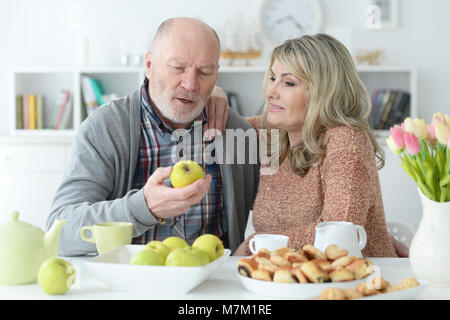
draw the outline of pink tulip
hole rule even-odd
[[[431,124],[427,126],[428,128],[428,140],[433,143],[436,139],[436,134],[435,132],[436,126],[439,121],[437,120],[433,120]]]
[[[450,148],[450,134],[447,141],[447,148]]]
[[[407,150],[409,154],[414,155],[418,154],[421,150],[422,147],[420,142],[418,138],[412,133],[410,133],[406,132],[404,135],[404,139],[406,147]]]
[[[403,149],[405,146],[404,136],[405,132],[403,128],[397,125],[391,127],[390,132],[393,139],[395,143],[399,149]]]

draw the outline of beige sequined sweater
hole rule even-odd
[[[261,175],[258,191],[253,210],[253,223],[256,233],[275,233],[289,235],[289,247],[300,248],[306,244],[314,244],[315,228],[318,223],[325,221],[347,221],[363,226],[367,234],[367,244],[363,252],[363,256],[374,257],[397,257],[387,230],[381,192],[373,147],[367,134],[347,127],[336,127],[325,132],[329,137],[326,148],[326,156],[318,166],[310,168],[305,177],[300,177],[292,171],[288,157],[281,163],[277,172],[273,175]],[[259,117],[247,118],[257,130],[259,126]],[[250,238],[246,240],[247,253],[251,254],[247,245]]]

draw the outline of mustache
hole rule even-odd
[[[192,91],[182,90],[178,90],[173,94],[173,98],[179,98],[188,100],[193,101],[197,101],[199,97],[199,95]]]

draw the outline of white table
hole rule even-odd
[[[241,257],[230,256],[219,269],[219,270],[203,283],[187,294],[157,294],[137,292],[126,292],[112,291],[104,284],[88,273],[84,266],[84,262],[92,258],[85,255],[85,257],[63,258],[72,262],[76,269],[78,275],[78,279],[73,288],[64,295],[56,296],[47,295],[36,283],[32,284],[17,286],[0,286],[0,299],[65,299],[74,300],[78,299],[89,300],[101,299],[124,300],[132,299],[193,300],[272,300],[275,298],[256,295],[246,291],[237,278],[236,269],[237,262]],[[394,284],[407,277],[414,277],[408,259],[400,258],[369,258],[375,265],[380,267],[381,275],[387,280]],[[450,288],[428,286],[425,290],[413,299],[425,300],[429,299],[444,300],[450,299]]]

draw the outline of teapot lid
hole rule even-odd
[[[36,232],[37,231],[40,233],[44,234],[44,232],[40,229],[34,226],[29,223],[19,220],[19,212],[14,210],[15,211],[10,212],[9,216],[10,220],[0,225],[0,232],[1,234],[5,234],[7,232],[14,232],[14,234],[18,232],[24,232],[22,231],[28,232],[32,230]]]

